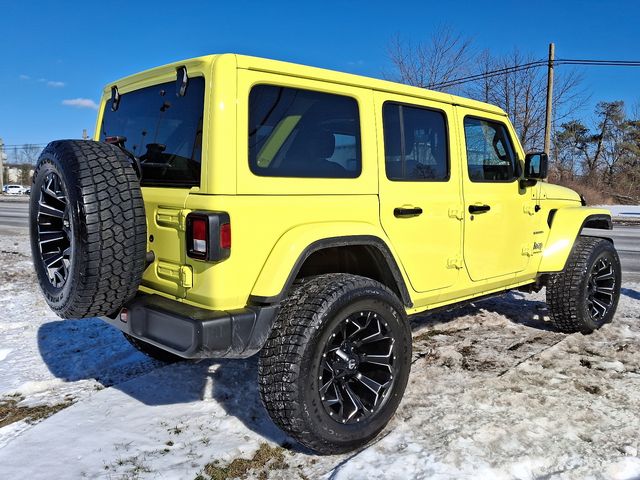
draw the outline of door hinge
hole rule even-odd
[[[190,210],[181,209],[177,209],[169,207],[158,207],[156,213],[156,222],[161,226],[174,228],[183,231],[186,229],[186,217]]]
[[[463,269],[463,261],[461,257],[452,257],[447,260],[447,268]]]
[[[190,266],[182,265],[180,268],[180,285],[185,288],[191,288],[193,285],[193,274],[192,270]]]
[[[448,215],[450,218],[454,218],[459,220],[463,220],[464,216],[461,209],[454,208],[450,208],[448,211]]]
[[[158,277],[175,282],[175,283],[184,288],[191,288],[193,285],[193,273],[191,267],[187,265],[180,265],[169,262],[159,261],[157,264],[156,269]]]

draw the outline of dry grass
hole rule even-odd
[[[19,404],[25,397],[19,396],[10,396],[0,399],[0,428],[19,421],[24,420],[30,423],[35,423],[40,420],[44,419],[73,404],[73,400],[69,400],[64,402],[52,405],[20,406]]]
[[[553,181],[553,182],[571,189],[582,195],[585,199],[588,205],[606,205],[615,203],[611,195],[611,192],[607,192],[605,188],[598,188],[576,181],[564,180],[562,181]]]
[[[290,467],[285,460],[284,449],[280,447],[272,447],[264,442],[251,459],[245,459],[239,458],[234,460],[226,466],[221,466],[219,461],[216,460],[206,465],[202,473],[197,476],[195,480],[226,480],[236,478],[246,478],[251,471],[258,474],[258,478],[263,479],[267,479],[267,472],[273,470],[284,470]]]

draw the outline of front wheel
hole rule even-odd
[[[411,362],[411,333],[402,304],[391,291],[379,283],[367,278],[345,274],[325,274],[296,281],[290,295],[284,303],[260,357],[259,372],[260,393],[263,403],[275,423],[302,444],[320,453],[327,454],[343,453],[364,445],[377,436],[395,413],[407,384]]]
[[[564,271],[550,276],[547,286],[547,301],[551,319],[558,329],[566,333],[581,332],[587,334],[612,321],[617,307],[621,285],[621,267],[619,258],[613,244],[608,240],[601,238],[579,236],[575,243]]]

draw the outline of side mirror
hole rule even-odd
[[[526,155],[525,161],[524,176],[525,180],[541,180],[547,178],[548,168],[548,155],[543,152],[534,152]]]

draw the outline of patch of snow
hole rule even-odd
[[[615,320],[591,335],[556,333],[548,321],[543,292],[533,294],[513,293],[456,310],[413,319],[414,357],[408,388],[396,416],[377,440],[357,453],[333,456],[312,456],[275,427],[261,405],[257,388],[257,358],[244,360],[184,362],[166,366],[145,357],[130,346],[118,331],[97,319],[63,322],[50,312],[38,292],[22,242],[14,243],[0,234],[0,250],[16,252],[0,259],[6,278],[0,286],[0,351],[10,350],[0,365],[0,394],[19,393],[25,405],[57,402],[72,397],[76,403],[37,424],[17,422],[0,429],[0,462],[3,478],[193,478],[207,463],[218,459],[223,465],[239,457],[250,458],[262,444],[291,444],[284,458],[290,469],[267,471],[269,478],[290,479],[298,473],[309,478],[362,479],[378,478],[495,479],[630,479],[640,477],[640,388],[640,283],[625,283]]]
[[[604,208],[610,210],[612,216],[619,217],[640,217],[640,205],[633,206],[627,205],[600,205],[599,208]]]
[[[6,348],[4,349],[0,349],[0,361],[2,361],[6,359],[9,354],[13,350]]]
[[[605,471],[605,478],[613,480],[636,480],[640,471],[640,459],[635,456],[631,457],[625,457],[620,460],[608,465]]]

